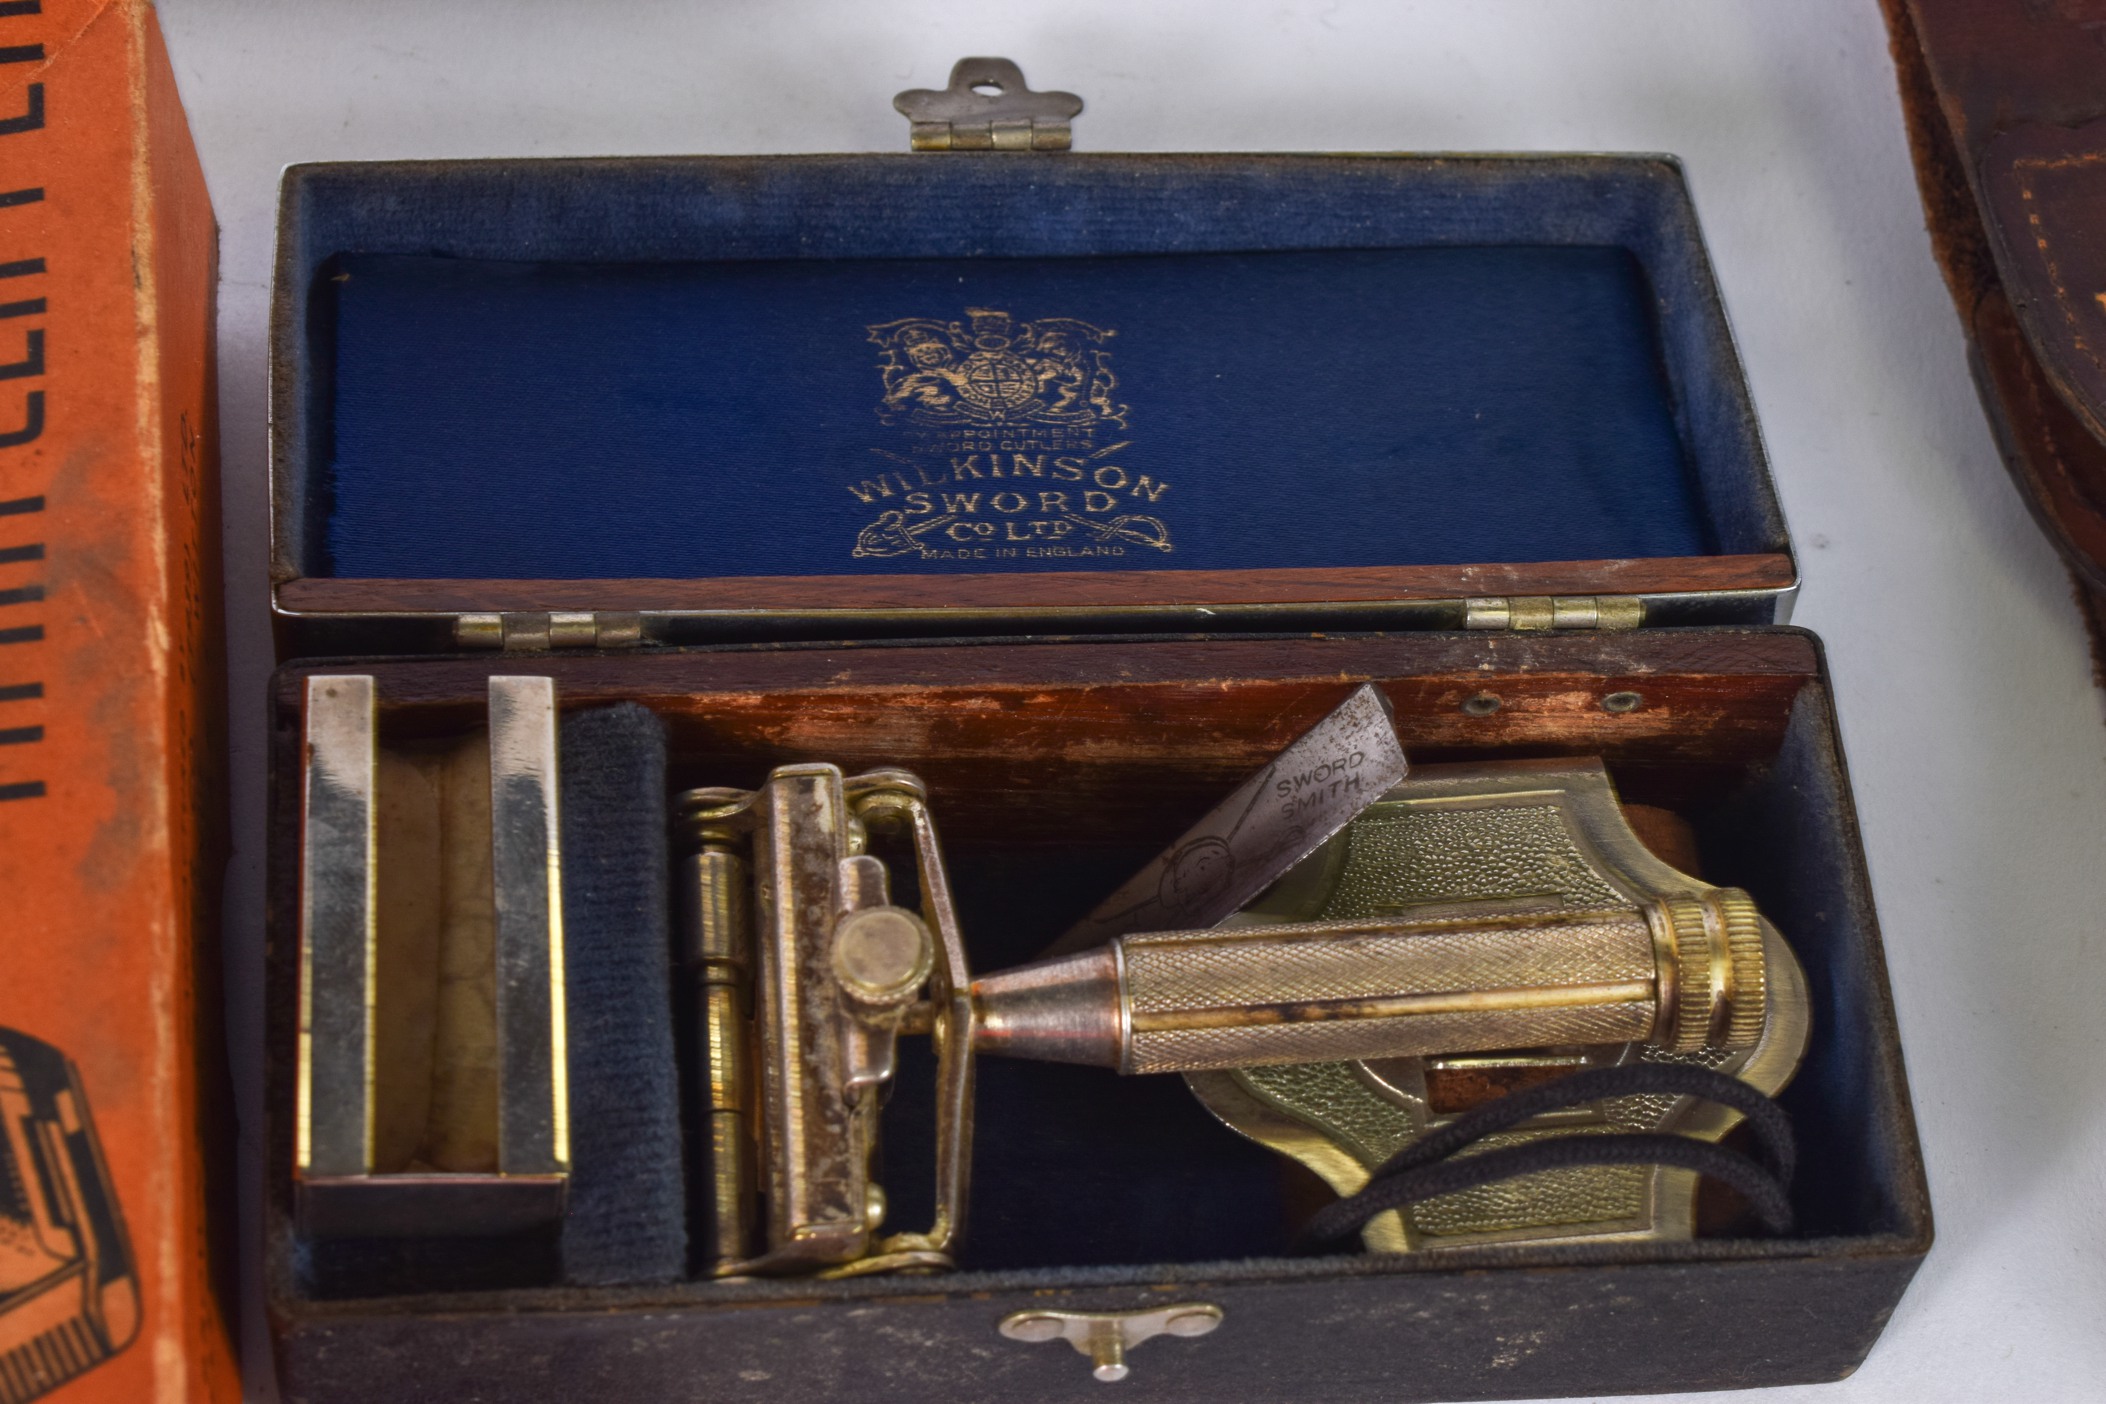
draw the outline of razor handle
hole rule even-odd
[[[1765,955],[1759,917],[1745,892],[1719,888],[1702,896],[1582,912],[1529,910],[1237,927],[1127,935],[1098,948],[979,978],[972,986],[976,1052],[1095,1065],[1130,1073],[1186,1072],[1555,1046],[1649,1043],[1674,1052],[1751,1047],[1761,1038],[1765,1016]]]

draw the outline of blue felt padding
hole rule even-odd
[[[1493,247],[1014,260],[845,260],[654,265],[536,265],[386,256],[346,257],[335,266],[334,506],[327,539],[336,574],[355,577],[689,577],[890,571],[1364,566],[1697,555],[1709,548],[1675,428],[1643,274],[1619,248]],[[911,317],[961,321],[971,307],[1009,311],[1017,323],[1068,317],[1116,333],[1098,345],[1120,422],[918,425],[902,406],[880,415],[885,384],[869,328]],[[859,535],[892,510],[921,549],[858,553]],[[1128,522],[1102,544],[1092,528]]]
[[[642,705],[624,703],[566,717],[559,734],[561,861],[571,1173],[561,1240],[562,1278],[579,1286],[671,1282],[685,1275],[686,1239],[682,1139],[670,972],[669,861],[665,833],[666,745],[661,722]]]
[[[1079,308],[998,302],[1125,267],[1122,314],[1099,312],[1134,448],[1190,507],[1159,513],[1178,550],[1132,546],[1119,565],[1412,563],[1622,554],[1622,545],[1580,546],[1605,462],[1616,472],[1629,554],[1788,550],[1749,403],[1679,169],[1663,158],[1531,158],[1075,156],[1038,160],[958,155],[409,163],[299,167],[288,173],[280,238],[274,403],[278,569],[290,575],[449,574],[410,568],[457,553],[456,574],[714,574],[738,570],[737,551],[766,573],[960,569],[959,564],[849,555],[835,527],[855,509],[844,459],[876,456],[879,351],[862,336],[870,320],[960,317],[972,297],[1024,316],[1090,316]],[[390,279],[357,277],[357,262],[386,255],[451,260],[469,280],[598,280],[548,303],[540,323],[522,312],[444,334],[466,356],[444,360],[400,327],[362,340],[360,305]],[[1443,420],[1429,391],[1484,384],[1516,403],[1547,364],[1560,370],[1547,426],[1516,430],[1512,456],[1487,477],[1403,457],[1458,445],[1494,457],[1482,421]],[[557,373],[646,360],[583,308],[603,294],[653,320],[643,289],[656,280],[687,284],[670,298],[703,310],[652,334],[676,345],[595,420],[585,381]],[[426,451],[400,434],[375,458],[388,420],[476,419],[463,379],[488,396],[478,436],[529,449],[525,458],[398,462]],[[1268,437],[1224,431],[1208,419],[1209,374],[1276,348],[1281,379],[1308,402],[1297,420],[1285,392],[1232,407],[1240,424],[1264,419]],[[865,272],[927,289],[914,302],[838,319],[770,320],[768,310]],[[1320,451],[1337,446],[1407,510],[1370,509],[1364,483],[1323,514],[1283,486],[1312,471],[1336,471]],[[1465,550],[1423,517],[1415,493],[1481,539],[1496,533],[1478,517],[1517,516],[1513,549]],[[1509,291],[1542,287],[1534,258],[1569,252],[1577,284],[1526,310]],[[749,436],[771,415],[778,436],[719,483],[715,436]],[[482,295],[406,276],[391,296],[428,310]],[[809,495],[833,521],[769,518],[760,491]],[[1267,252],[1277,295],[1207,272]],[[1234,478],[1176,439],[1172,423],[1228,453]],[[627,428],[640,397],[668,415],[668,433]],[[490,372],[494,349],[517,333],[519,380]],[[1412,315],[1381,319],[1377,311],[1446,278]],[[590,558],[564,570],[539,548],[550,537]],[[1604,416],[1575,431],[1590,376]],[[1352,556],[1372,516],[1389,549]],[[1431,252],[1482,254],[1464,279]],[[1614,461],[1599,452],[1614,424],[1634,431]],[[391,475],[407,494],[393,506],[367,474]],[[1314,306],[1292,304],[1297,278],[1322,284]],[[1662,469],[1662,425],[1678,446],[1680,470]],[[1618,328],[1635,331],[1606,360],[1593,353]],[[1389,357],[1426,386],[1382,380]],[[1330,280],[1305,271],[1325,263],[1363,276]],[[938,268],[968,260],[964,290]],[[614,488],[578,512],[587,482]],[[1428,348],[1459,337],[1455,363]],[[508,552],[532,558],[514,570],[493,567]],[[1561,452],[1518,464],[1543,441]]]

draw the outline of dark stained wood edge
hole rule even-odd
[[[665,719],[681,784],[758,784],[771,764],[827,759],[852,771],[891,764],[912,767],[942,804],[954,846],[999,833],[1005,847],[1074,843],[1078,821],[1105,842],[1139,836],[1157,847],[1362,683],[1372,679],[1389,695],[1405,745],[1418,760],[1598,755],[1615,767],[1629,797],[1672,806],[1712,793],[1776,752],[1796,700],[1820,670],[1817,646],[1799,630],[1747,629],[1544,635],[1410,633],[1384,636],[970,644],[774,646],[613,654],[481,655],[327,663],[280,671],[275,712],[280,726],[296,725],[302,679],[311,672],[353,669],[376,677],[385,732],[399,739],[450,734],[477,721],[491,674],[523,671],[551,676],[566,708],[636,700]],[[1635,710],[1610,712],[1604,700],[1626,690],[1641,698]],[[1489,714],[1465,706],[1481,692],[1499,699]]]
[[[294,613],[441,613],[570,610],[629,611],[875,611],[941,609],[1036,610],[1315,604],[1443,599],[1504,595],[1667,594],[1784,589],[1794,582],[1794,565],[1787,554],[1761,554],[1539,563],[1301,569],[1088,571],[676,579],[545,580],[440,580],[301,578],[277,586],[278,608]]]
[[[384,659],[285,666],[275,676],[278,703],[296,711],[305,675],[353,670],[382,676],[385,705],[449,702],[495,671],[552,675],[569,703],[692,693],[836,691],[862,693],[938,688],[1042,688],[1188,681],[1213,686],[1301,681],[1346,685],[1373,678],[1550,674],[1587,675],[1603,680],[1677,674],[1811,678],[1819,674],[1819,647],[1813,636],[1795,628],[1766,628],[1550,633],[1416,633],[1372,636],[1071,641],[991,641],[931,644],[815,644],[610,653],[493,655],[469,659]]]

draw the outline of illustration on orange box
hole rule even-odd
[[[57,1048],[13,1029],[0,1027],[0,1404],[28,1404],[113,1356],[131,1342],[141,1320],[139,1291],[130,1246],[77,1069]]]

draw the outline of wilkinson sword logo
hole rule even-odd
[[[1006,311],[967,309],[970,325],[911,318],[868,328],[870,340],[885,350],[881,367],[886,393],[879,413],[886,423],[1005,425],[1009,424],[1110,425],[1124,428],[1127,407],[1112,402],[1116,382],[1102,346],[1114,333],[1081,321],[1064,318],[1017,324]]]
[[[1166,553],[1174,550],[1168,525],[1152,511],[1170,485],[1118,463],[1131,441],[1099,442],[1126,428],[1129,408],[1114,399],[1118,385],[1105,345],[1116,333],[1070,317],[1018,322],[1006,311],[969,307],[964,322],[911,318],[868,327],[869,341],[881,348],[879,421],[897,434],[897,448],[872,448],[889,466],[846,488],[861,502],[881,510],[858,534],[853,557],[978,561],[1032,558],[1119,556],[1144,548]]]

